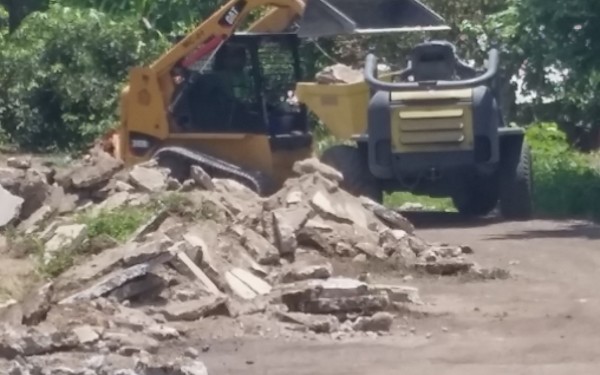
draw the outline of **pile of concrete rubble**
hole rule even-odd
[[[2,359],[10,361],[8,374],[206,374],[206,369],[197,359],[198,352],[190,348],[179,359],[152,364],[148,357],[159,360],[161,341],[185,342],[187,326],[212,316],[239,318],[251,314],[275,319],[295,331],[333,334],[337,332],[390,331],[394,308],[420,303],[416,287],[370,283],[365,274],[357,279],[334,276],[337,263],[364,265],[369,263],[392,265],[405,270],[446,275],[480,270],[464,256],[472,251],[468,247],[429,243],[415,235],[413,226],[400,214],[365,198],[351,196],[338,186],[343,177],[336,171],[311,158],[293,166],[297,177],[287,181],[283,188],[271,197],[262,198],[234,180],[210,179],[201,168],[194,167],[189,180],[178,181],[152,161],[126,170],[121,163],[98,149],[91,156],[61,170],[47,166],[32,169],[27,161],[11,159],[5,168],[0,168],[0,228],[15,228],[13,236],[31,236],[43,243],[42,264],[75,250],[93,248],[57,277],[34,290],[21,301],[10,301],[0,306],[0,368]],[[152,207],[148,219],[128,239],[91,238],[89,228],[76,220],[79,214],[100,215],[124,207]],[[62,356],[69,355],[72,362],[81,366],[65,369]],[[73,358],[87,358],[87,361],[73,362]],[[101,353],[89,359],[89,353]]]

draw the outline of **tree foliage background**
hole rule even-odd
[[[166,49],[174,36],[182,33],[216,10],[225,0],[0,0],[0,137],[29,149],[70,149],[87,144],[116,120],[118,96],[130,66],[151,61]],[[413,44],[428,38],[444,38],[455,42],[463,58],[483,63],[488,49],[493,43],[502,49],[503,99],[508,120],[524,124],[540,120],[557,122],[571,135],[579,135],[579,141],[593,139],[590,132],[598,128],[597,120],[600,114],[599,89],[600,77],[600,3],[596,0],[573,0],[566,2],[539,0],[423,0],[446,19],[453,31],[443,33],[347,38],[319,42],[320,49],[306,48],[304,57],[314,69],[331,62],[326,55],[347,63],[361,63],[366,53],[372,50],[394,66],[403,65],[408,51]],[[532,104],[516,105],[516,85],[509,80],[517,74],[522,75],[524,91],[535,94]],[[561,82],[551,82],[551,68],[565,73]],[[549,104],[543,97],[553,98]]]

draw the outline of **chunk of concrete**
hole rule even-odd
[[[229,273],[241,281],[256,293],[259,295],[265,295],[270,293],[272,289],[271,285],[266,282],[258,277],[247,271],[243,269],[239,268],[233,268]]]
[[[275,243],[281,255],[289,255],[294,253],[298,245],[296,235],[299,230],[307,221],[311,212],[308,208],[302,207],[295,207],[293,208],[281,209],[273,210],[272,215]]]
[[[54,234],[50,240],[45,244],[45,250],[44,259],[46,263],[51,260],[57,252],[75,249],[82,245],[87,237],[87,226],[83,224],[73,224],[71,225],[66,225],[58,227],[54,232]]]
[[[294,312],[276,312],[275,315],[279,320],[285,323],[293,323],[304,327],[307,329],[316,333],[331,333],[339,330],[340,324],[338,318],[332,315],[316,315]]]
[[[42,223],[50,217],[54,211],[54,209],[48,205],[44,205],[41,207],[31,215],[26,220],[21,222],[18,227],[18,230],[28,235],[36,231]]]
[[[25,158],[9,157],[6,161],[6,165],[11,168],[13,168],[25,170],[29,169],[31,166],[31,158]]]
[[[99,185],[107,181],[117,172],[122,168],[123,164],[122,162],[105,153],[93,159],[92,163],[79,165],[66,173],[66,176],[57,177],[57,181],[65,188],[72,186],[78,189],[88,189]]]
[[[230,272],[226,272],[224,276],[227,285],[233,294],[240,298],[247,300],[251,300],[257,297],[259,295],[255,291],[242,281]]]
[[[329,193],[324,190],[319,190],[312,197],[311,202],[314,207],[323,214],[331,217],[341,222],[350,223],[360,226],[364,228],[368,228],[369,222],[367,215],[363,207],[355,199],[347,199],[347,193],[341,192],[334,194]]]
[[[0,210],[0,228],[4,227],[10,224],[19,217],[24,202],[23,198],[16,196],[7,191],[4,187],[0,186],[0,207],[2,207]]]
[[[421,304],[422,302],[420,298],[418,288],[414,287],[398,285],[375,284],[367,286],[370,292],[377,293],[386,293],[392,302],[403,303],[408,303]]]
[[[199,186],[204,189],[209,190],[215,190],[215,185],[212,180],[209,174],[201,167],[196,165],[192,165],[190,169],[190,175],[192,179],[193,179],[197,186]]]
[[[189,301],[181,302],[172,302],[168,304],[160,311],[168,321],[194,321],[201,318],[227,311],[225,304],[227,301],[227,297],[219,297],[211,296]]]
[[[361,331],[368,332],[366,331],[377,332],[386,332],[390,331],[392,326],[394,317],[392,314],[385,312],[378,312],[369,317],[360,317],[352,324],[352,328],[356,331]]]
[[[42,206],[50,194],[51,187],[47,184],[46,177],[41,173],[35,170],[28,170],[18,189],[18,196],[22,197],[24,200],[23,206],[21,207],[20,218],[22,220],[26,219]]]
[[[239,226],[235,226],[231,229],[237,236],[241,244],[245,247],[248,252],[259,264],[266,265],[278,264],[280,258],[279,251],[265,238],[251,229]]]
[[[142,166],[136,165],[129,173],[131,184],[137,188],[145,192],[152,193],[161,192],[167,190],[167,182],[168,174],[161,170],[156,168],[147,168]]]
[[[382,205],[366,197],[360,197],[363,207],[371,211],[386,225],[392,229],[399,229],[411,234],[414,233],[415,229],[413,225],[406,218],[396,211],[389,209]]]
[[[290,283],[304,280],[315,279],[328,279],[333,274],[333,268],[330,262],[311,265],[302,263],[298,264],[294,263],[284,268],[282,272],[281,282],[286,283]]]
[[[293,170],[296,174],[301,175],[316,173],[320,173],[324,177],[330,180],[334,181],[339,182],[343,181],[343,176],[340,172],[328,165],[321,162],[316,158],[310,158],[305,160],[297,161],[293,166]]]
[[[111,195],[105,200],[101,203],[97,205],[92,209],[92,214],[96,215],[103,211],[108,212],[116,209],[126,205],[131,198],[131,194],[127,192],[118,192]]]
[[[59,304],[68,304],[81,301],[91,300],[106,295],[129,281],[137,278],[148,273],[151,270],[158,265],[168,262],[174,256],[170,252],[151,260],[126,269],[113,271],[91,287],[73,295],[59,302]]]

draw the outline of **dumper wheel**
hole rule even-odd
[[[454,193],[452,197],[453,203],[455,207],[461,215],[473,217],[488,215],[498,205],[499,193],[497,175],[481,176],[474,174],[465,181],[463,189]]]
[[[534,209],[533,204],[533,181],[532,158],[531,151],[528,144],[524,138],[510,138],[503,141],[502,146],[502,156],[500,173],[501,177],[500,184],[500,212],[505,219],[514,220],[528,220],[532,218]]]
[[[368,166],[368,160],[366,152],[362,152],[358,147],[347,145],[337,145],[331,147],[324,151],[321,157],[322,162],[336,169],[343,175],[344,179],[340,185],[346,191],[356,196],[365,196],[379,203],[383,202],[383,192],[377,180],[371,173]]]

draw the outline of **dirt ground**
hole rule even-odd
[[[538,220],[525,223],[499,223],[494,220],[460,224],[451,214],[422,214],[428,217],[411,217],[419,227],[419,233],[428,240],[470,244],[475,250],[481,265],[505,267],[513,273],[512,279],[489,281],[468,281],[457,279],[416,279],[406,283],[419,287],[429,314],[410,314],[404,319],[398,319],[392,335],[382,337],[337,341],[333,338],[306,340],[240,338],[220,341],[210,339],[210,350],[201,356],[212,375],[238,374],[287,375],[345,374],[462,375],[538,374],[543,375],[574,374],[600,374],[600,334],[598,330],[600,311],[600,295],[597,288],[600,283],[600,227],[583,222]]]

